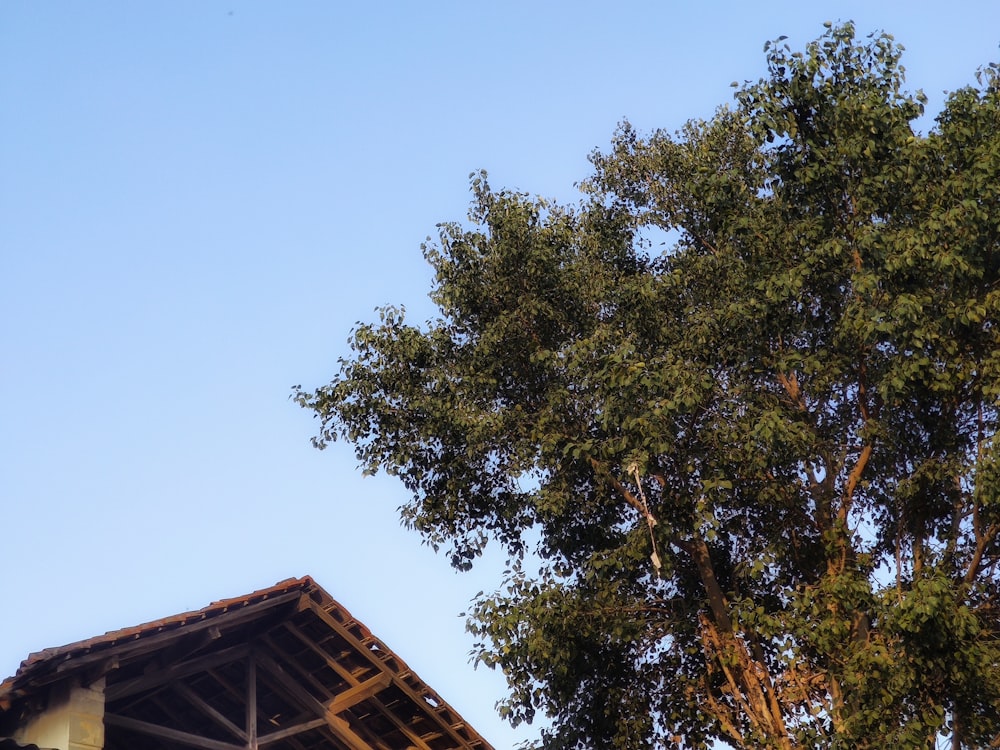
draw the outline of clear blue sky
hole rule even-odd
[[[193,608],[309,573],[376,633],[501,750],[533,733],[509,731],[492,713],[504,682],[466,662],[472,643],[458,614],[477,591],[494,583],[497,560],[463,577],[399,527],[394,510],[404,499],[400,486],[385,478],[361,479],[348,445],[319,453],[309,446],[313,420],[287,400],[292,384],[318,385],[331,377],[351,326],[384,303],[404,304],[417,320],[428,318],[429,277],[418,247],[439,221],[465,218],[468,172],[486,167],[494,183],[572,202],[591,150],[605,145],[624,116],[642,130],[676,127],[731,100],[730,82],[762,75],[764,41],[785,34],[797,48],[821,33],[824,20],[855,19],[860,33],[884,28],[905,45],[909,83],[927,92],[934,113],[948,90],[970,82],[977,66],[1000,58],[1000,4],[992,0],[926,5],[912,2],[469,2],[376,3],[183,0],[136,2],[5,0],[0,6],[0,493],[3,570],[0,574],[0,677],[11,675],[26,653]]]

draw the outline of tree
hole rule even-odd
[[[504,669],[512,692],[500,710],[516,724],[541,711],[553,719],[545,748],[764,747],[982,747],[1000,744],[1000,437],[1000,78],[994,65],[979,71],[979,84],[953,93],[928,135],[914,130],[925,99],[904,91],[899,49],[886,34],[856,40],[851,24],[834,27],[800,53],[778,42],[767,46],[768,76],[737,88],[735,105],[670,134],[639,135],[625,123],[607,153],[595,153],[580,203],[569,207],[488,186],[485,174],[473,175],[469,224],[448,223],[423,251],[437,274],[431,295],[441,314],[423,326],[409,325],[400,309],[383,308],[380,321],[352,331],[352,352],[331,384],[295,396],[319,417],[318,447],[341,436],[353,443],[363,468],[397,475],[412,494],[402,518],[464,570],[490,540],[507,548],[512,562],[498,591],[478,599],[470,620],[480,662]]]

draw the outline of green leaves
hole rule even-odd
[[[402,518],[464,570],[491,541],[506,547],[513,562],[501,587],[477,601],[468,625],[479,638],[476,660],[506,672],[512,696],[500,709],[513,722],[549,715],[546,748],[706,746],[765,747],[921,747],[946,734],[965,747],[989,745],[1000,722],[998,590],[997,399],[1000,395],[1000,97],[995,66],[984,69],[979,86],[955,92],[927,136],[912,130],[925,99],[904,89],[901,49],[884,33],[859,42],[848,24],[834,27],[800,53],[779,41],[766,47],[768,76],[737,89],[735,106],[674,133],[639,134],[624,123],[606,153],[595,153],[581,202],[569,207],[489,186],[485,173],[473,173],[468,223],[445,223],[423,252],[434,270],[438,318],[416,327],[392,306],[351,334],[352,352],[330,384],[294,397],[319,417],[318,447],[342,436],[353,443],[363,470],[396,474],[412,494]],[[650,236],[670,238],[662,253],[651,255]]]

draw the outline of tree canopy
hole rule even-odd
[[[779,41],[765,46],[768,74],[737,87],[734,104],[673,134],[620,127],[608,151],[592,154],[593,171],[575,204],[560,205],[518,192],[491,189],[484,173],[473,175],[469,221],[444,224],[423,250],[436,275],[431,295],[439,317],[412,326],[399,308],[383,307],[379,321],[358,326],[333,382],[294,396],[320,419],[316,445],[346,438],[366,470],[396,474],[412,495],[402,518],[464,570],[489,542],[505,546],[511,558],[505,581],[478,599],[470,618],[480,662],[504,669],[511,691],[500,710],[516,724],[541,712],[552,719],[541,740],[547,749],[702,747],[772,748],[985,747],[1000,743],[1000,437],[1000,81],[995,64],[979,70],[976,84],[952,93],[927,134],[916,129],[925,98],[905,90],[899,47],[885,34],[859,39],[848,24],[832,27],[800,53]]]

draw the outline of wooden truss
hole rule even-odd
[[[395,655],[308,578],[278,588],[201,611],[56,650],[33,663],[6,685],[8,695],[26,696],[71,675],[105,679],[105,750],[489,750],[493,749]]]

